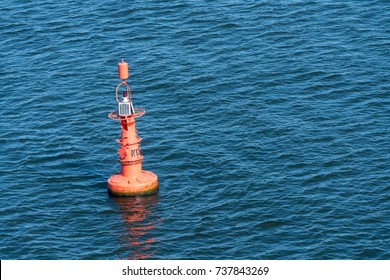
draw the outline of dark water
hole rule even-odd
[[[386,0],[370,1],[117,1],[24,1],[2,0],[0,4],[0,116],[0,222],[0,259],[363,259],[390,259],[390,2]],[[159,175],[160,191],[156,196],[133,198],[115,198],[107,195],[106,178],[119,170],[116,141],[120,132],[118,123],[108,120],[107,114],[116,109],[117,64],[123,56],[129,63],[135,106],[146,108],[146,114],[138,120],[137,127],[143,140],[144,168]]]

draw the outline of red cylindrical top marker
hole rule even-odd
[[[123,62],[118,63],[118,75],[120,79],[124,80],[128,78],[128,63],[124,62],[123,58],[122,61]]]

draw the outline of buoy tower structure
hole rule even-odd
[[[156,175],[149,171],[142,170],[143,157],[141,153],[140,143],[142,139],[137,135],[136,124],[136,119],[145,113],[144,109],[134,107],[132,101],[132,96],[130,88],[126,81],[129,76],[128,71],[128,64],[123,59],[118,65],[118,73],[119,77],[122,81],[116,88],[116,100],[118,104],[118,112],[113,112],[108,115],[110,119],[119,121],[121,129],[121,138],[116,140],[120,146],[118,150],[119,160],[121,167],[121,172],[110,177],[107,182],[109,192],[114,195],[121,196],[135,196],[152,194],[158,192],[158,179]],[[120,98],[119,91],[121,87],[126,89],[122,93]]]

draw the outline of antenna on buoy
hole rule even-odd
[[[156,175],[149,171],[142,170],[143,157],[141,153],[140,143],[142,139],[137,135],[135,125],[135,118],[142,116],[146,112],[141,108],[134,108],[132,101],[132,96],[130,88],[126,81],[129,76],[128,71],[128,65],[122,57],[122,61],[118,65],[118,75],[122,82],[116,88],[116,100],[118,104],[118,111],[109,114],[109,118],[113,120],[119,120],[122,132],[121,139],[116,140],[120,145],[118,151],[119,157],[119,161],[121,165],[121,172],[108,178],[108,189],[111,194],[122,196],[132,196],[154,194],[158,189],[158,179]],[[118,93],[121,86],[126,87],[120,98]]]

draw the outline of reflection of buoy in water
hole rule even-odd
[[[122,60],[118,65],[118,73],[119,77],[123,81],[116,87],[116,99],[118,103],[118,112],[108,114],[109,118],[115,120],[119,120],[122,132],[121,138],[116,141],[121,145],[118,151],[119,157],[119,161],[121,165],[121,173],[111,176],[108,180],[108,190],[113,194],[121,196],[128,196],[147,195],[157,192],[158,188],[158,180],[156,175],[151,172],[142,170],[142,164],[143,158],[140,147],[141,138],[137,135],[135,125],[135,118],[142,116],[145,111],[140,108],[134,108],[132,102],[132,95],[129,87],[125,80],[128,78],[128,64]],[[118,90],[122,85],[126,88],[120,101],[118,95]]]
[[[126,231],[118,236],[118,240],[122,248],[122,253],[118,257],[121,259],[131,259],[140,260],[153,258],[156,250],[156,246],[159,242],[154,233],[153,233],[157,225],[162,221],[156,214],[155,210],[159,199],[158,194],[153,195],[134,197],[125,197],[111,196],[112,201],[117,205],[122,216],[122,220]]]

